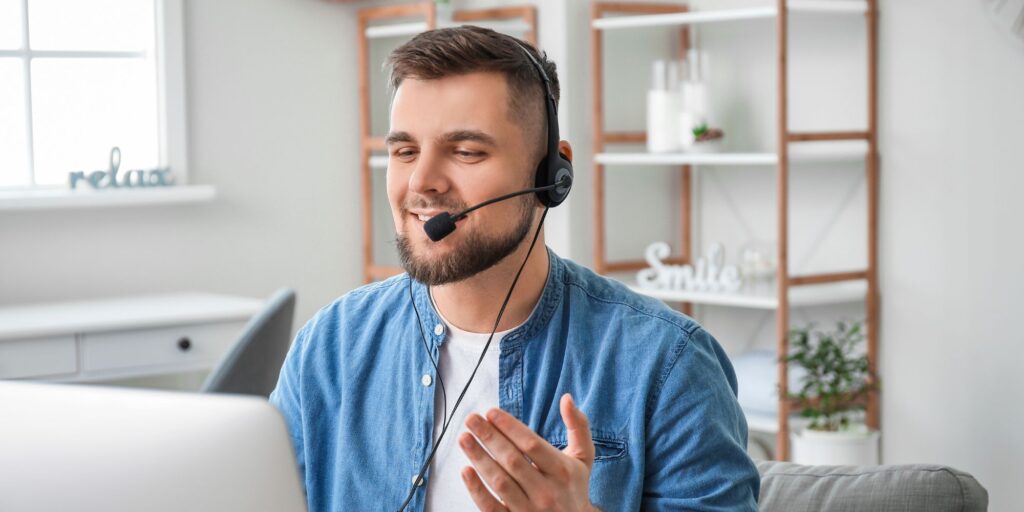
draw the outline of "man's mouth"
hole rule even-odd
[[[421,221],[426,221],[435,216],[443,212],[440,210],[410,210],[409,214],[414,217]]]
[[[407,210],[409,217],[411,217],[413,223],[421,229],[422,229],[426,222],[435,216],[444,212],[446,210],[417,210],[411,211]],[[465,221],[465,218],[455,221],[458,223]]]

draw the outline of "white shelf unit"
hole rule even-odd
[[[877,141],[877,0],[779,0],[752,7],[690,11],[685,4],[596,2],[592,7],[592,28],[591,33],[593,68],[595,270],[626,283],[634,291],[680,306],[689,314],[694,304],[757,309],[774,311],[776,320],[776,353],[787,354],[790,308],[862,302],[866,304],[869,361],[873,369],[877,364],[878,309],[877,252],[878,166]],[[683,32],[681,54],[685,54],[688,27],[693,24],[773,18],[776,29],[777,114],[776,149],[765,152],[676,153],[662,154],[608,151],[609,144],[644,144],[646,133],[610,131],[604,127],[603,44],[602,34],[608,30],[643,29],[654,27],[678,27]],[[702,166],[759,166],[776,171],[778,286],[724,293],[641,289],[636,285],[635,272],[647,266],[644,260],[608,262],[605,252],[605,166],[641,167],[674,166],[681,171],[682,254],[665,259],[666,264],[692,263],[692,169]],[[788,128],[788,19],[793,14],[861,16],[867,22],[868,76],[868,126],[864,131],[794,132]],[[789,275],[788,242],[789,166],[806,162],[825,163],[864,162],[868,186],[868,268],[851,272],[794,276]],[[749,430],[776,434],[776,458],[787,460],[790,424],[800,425],[790,402],[780,398],[777,415],[747,412]],[[879,399],[875,391],[868,398],[867,423],[870,428],[879,428]],[[784,364],[779,364],[779,396],[787,396],[788,373]]]
[[[103,190],[35,189],[28,191],[0,191],[0,211],[50,210],[57,209],[86,209],[129,206],[195,203],[210,202],[217,196],[215,187],[207,185],[161,187]]]

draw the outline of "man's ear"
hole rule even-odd
[[[573,158],[572,147],[568,141],[563,140],[559,142],[559,152],[565,155],[566,159],[572,162]]]

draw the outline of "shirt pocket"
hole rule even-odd
[[[608,462],[622,458],[626,455],[627,444],[625,440],[610,434],[594,432],[592,430],[592,437],[595,448],[595,463]],[[562,450],[567,446],[567,442],[563,433],[558,435],[545,437],[545,440],[557,449]]]

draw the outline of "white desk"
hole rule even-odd
[[[203,293],[181,293],[72,302],[46,303],[0,307],[0,379],[25,379],[63,382],[104,380],[210,369],[237,338],[248,319],[263,307],[262,299]]]

